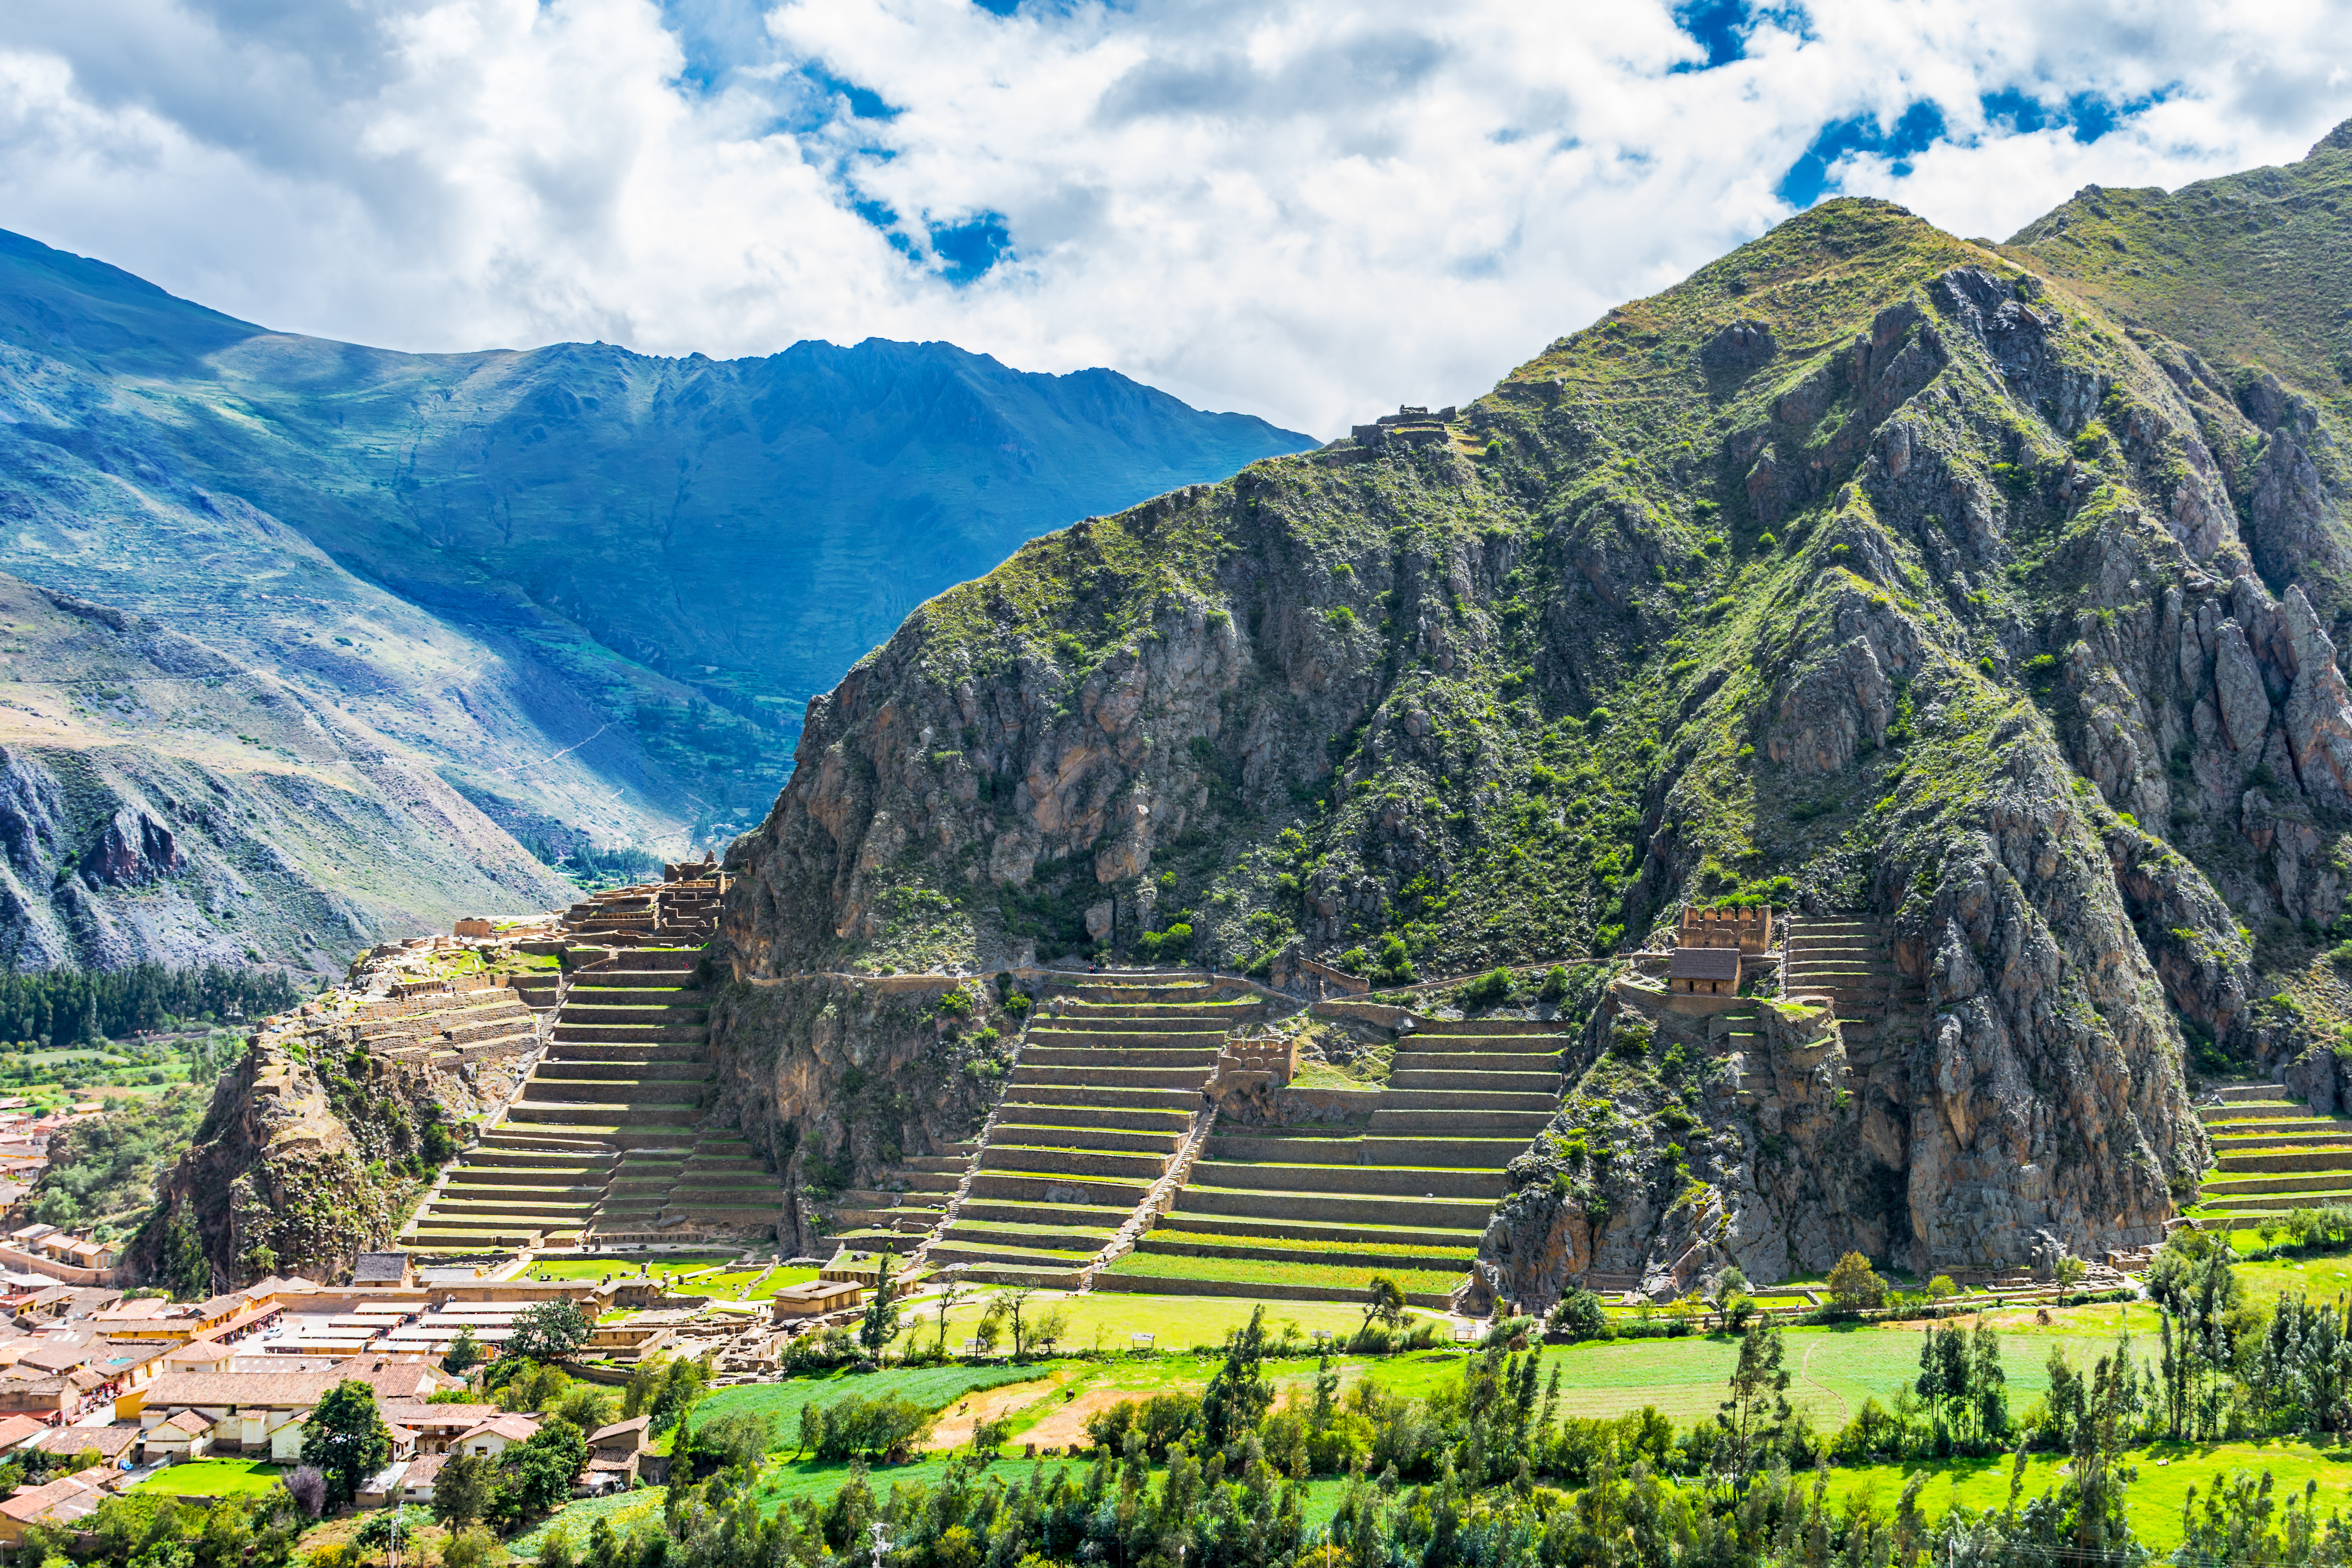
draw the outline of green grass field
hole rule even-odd
[[[287,1468],[265,1462],[226,1459],[200,1459],[169,1466],[134,1485],[132,1490],[176,1496],[215,1497],[268,1490],[287,1472]]]
[[[2162,1551],[2178,1545],[2182,1538],[2182,1507],[2192,1486],[2200,1499],[2234,1472],[2273,1475],[2278,1494],[2299,1493],[2307,1482],[2317,1481],[2320,1513],[2352,1508],[2352,1448],[2318,1448],[2297,1441],[2202,1445],[2160,1443],[2138,1451],[2137,1477],[2126,1493],[2126,1510],[2136,1536]],[[1831,1495],[1843,1500],[1872,1500],[1881,1518],[1890,1517],[1908,1476],[1923,1469],[1931,1476],[1920,1497],[1930,1517],[1939,1517],[1957,1503],[1976,1510],[2003,1506],[2007,1501],[2012,1460],[1988,1459],[1918,1462],[1832,1470]],[[2021,1497],[2031,1498],[2058,1484],[2061,1455],[2031,1456]]]
[[[791,1443],[797,1412],[805,1405],[826,1406],[851,1395],[870,1399],[888,1391],[935,1410],[971,1392],[1041,1375],[1038,1366],[957,1365],[882,1371],[861,1375],[840,1372],[824,1377],[793,1379],[775,1384],[738,1385],[716,1390],[694,1405],[694,1422],[746,1411],[771,1415],[777,1419],[779,1438]]]
[[[2238,1264],[2234,1270],[2247,1295],[2255,1300],[2270,1300],[2284,1294],[2302,1294],[2315,1299],[2331,1299],[2352,1289],[2352,1256],[2310,1258],[2296,1261],[2276,1261]]]
[[[596,1519],[606,1519],[617,1533],[626,1535],[633,1525],[649,1520],[658,1525],[666,1505],[667,1489],[658,1485],[602,1498],[572,1501],[525,1533],[504,1543],[509,1554],[535,1559],[551,1533],[561,1529],[576,1553],[584,1548]]]

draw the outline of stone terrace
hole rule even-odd
[[[2352,1119],[2324,1116],[2288,1098],[2285,1089],[2277,1084],[2252,1083],[2222,1087],[2217,1102],[2199,1106],[2218,1164],[2200,1187],[2196,1207],[2210,1224],[2251,1221],[2295,1208],[2352,1202]]]
[[[565,931],[587,945],[569,949],[570,979],[545,1051],[505,1111],[427,1197],[401,1239],[408,1250],[470,1254],[604,1241],[771,1233],[782,1209],[782,1185],[736,1133],[705,1122],[717,1082],[695,948],[650,945],[695,929],[676,895],[716,898],[715,887],[672,883],[597,897],[566,914]]]
[[[957,1266],[974,1282],[1024,1282],[1074,1289],[1087,1268],[1129,1222],[1180,1150],[1205,1105],[1202,1094],[1230,1027],[1263,1015],[1258,1002],[1215,1002],[1205,984],[1087,985],[1053,1003],[1054,1013],[1034,1019],[962,1203],[925,1255],[933,1267]]]
[[[1365,1096],[1368,1114],[1346,1123],[1220,1131],[1213,1137],[1170,1213],[1095,1282],[1103,1289],[1186,1294],[1257,1295],[1302,1300],[1358,1300],[1374,1272],[1393,1278],[1417,1305],[1443,1306],[1464,1280],[1494,1205],[1508,1189],[1505,1168],[1547,1126],[1558,1105],[1566,1035],[1533,1020],[1429,1020],[1399,1042],[1387,1086]]]

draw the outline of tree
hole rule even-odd
[[[455,1533],[480,1521],[488,1512],[491,1496],[496,1483],[496,1460],[459,1451],[449,1454],[436,1475],[430,1507],[433,1517]]]
[[[1367,1283],[1364,1302],[1364,1317],[1359,1337],[1376,1321],[1393,1330],[1402,1320],[1406,1305],[1403,1292],[1392,1279],[1383,1274],[1374,1274]]]
[[[1829,1276],[1827,1283],[1832,1300],[1839,1306],[1853,1309],[1874,1308],[1884,1303],[1886,1289],[1885,1281],[1872,1269],[1868,1258],[1859,1252],[1850,1251],[1840,1258]]]
[[[509,1560],[503,1546],[490,1531],[478,1524],[455,1532],[444,1546],[441,1556],[441,1568],[498,1568]]]
[[[1225,1361],[1204,1392],[1202,1403],[1202,1423],[1205,1447],[1213,1450],[1238,1444],[1255,1430],[1273,1403],[1274,1392],[1262,1371],[1266,1347],[1263,1304],[1259,1304],[1245,1325],[1232,1331],[1227,1338]]]
[[[316,1404],[304,1426],[300,1457],[304,1465],[317,1468],[325,1479],[330,1502],[337,1505],[352,1500],[362,1482],[383,1468],[390,1457],[392,1446],[390,1431],[381,1417],[373,1388],[363,1381],[345,1380],[331,1390]]]
[[[1744,1272],[1735,1264],[1727,1265],[1707,1282],[1706,1299],[1720,1321],[1726,1320],[1731,1302],[1748,1294],[1750,1285]]]
[[[1717,1416],[1720,1436],[1716,1450],[1717,1469],[1736,1489],[1742,1487],[1755,1467],[1759,1449],[1779,1437],[1792,1413],[1785,1394],[1791,1377],[1783,1365],[1784,1349],[1780,1331],[1759,1321],[1744,1334],[1727,1400],[1719,1406]]]
[[[284,1478],[283,1484],[294,1503],[310,1519],[315,1520],[323,1512],[327,1498],[327,1482],[320,1470],[313,1466],[304,1465],[297,1468]]]
[[[463,1377],[485,1358],[485,1352],[471,1325],[460,1326],[443,1362],[444,1369],[452,1375]]]
[[[944,1277],[939,1290],[936,1312],[937,1334],[936,1349],[938,1353],[944,1357],[949,1313],[955,1301],[969,1293],[961,1280],[951,1273]]]
[[[1970,1390],[1970,1358],[1967,1332],[1956,1323],[1948,1323],[1939,1330],[1931,1327],[1923,1333],[1916,1390],[1928,1405],[1937,1433],[1937,1455],[1946,1458],[1958,1436]]]
[[[567,1360],[586,1343],[592,1327],[577,1303],[567,1298],[556,1298],[526,1308],[513,1319],[513,1332],[506,1344],[506,1354],[541,1362]]]
[[[1564,1293],[1553,1310],[1548,1327],[1549,1331],[1574,1341],[1601,1336],[1609,1332],[1611,1327],[1604,1306],[1598,1294],[1578,1286]]]
[[[490,1505],[494,1517],[514,1522],[554,1510],[568,1500],[572,1484],[588,1458],[584,1436],[567,1422],[549,1422],[524,1443],[509,1447],[498,1458],[499,1477]]]
[[[866,1308],[858,1331],[859,1342],[870,1356],[878,1361],[900,1331],[899,1312],[895,1303],[894,1282],[891,1256],[886,1249],[878,1259],[875,1291]]]
[[[1027,1341],[1024,1325],[1024,1313],[1030,1302],[1037,1294],[1036,1287],[1019,1285],[1010,1289],[997,1299],[1010,1320],[1013,1337],[1013,1354],[1014,1361],[1024,1359],[1026,1353]]]

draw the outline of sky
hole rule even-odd
[[[1654,291],[1826,195],[1884,195],[1961,235],[2004,237],[2085,184],[2160,186],[2296,157],[2352,110],[2352,0],[2194,4],[2083,0],[14,0],[0,8],[0,226],[128,268],[177,293],[274,328],[401,349],[448,351],[598,339],[655,354],[763,355],[802,339],[944,339],[1031,371],[1107,365],[1204,407],[1250,412],[1325,437],[1399,402],[1458,403],[1618,302]]]

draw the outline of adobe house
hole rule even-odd
[[[822,1279],[780,1289],[772,1297],[772,1314],[775,1321],[814,1316],[856,1308],[864,1296],[859,1285],[850,1280]]]
[[[1735,996],[1738,994],[1744,953],[1736,946],[1676,947],[1671,957],[1668,974],[1668,989],[1672,994]]]

